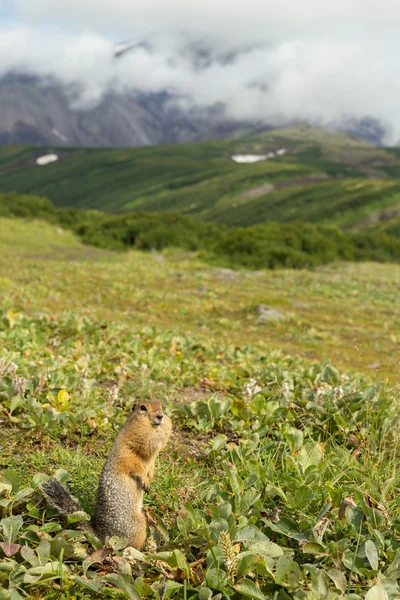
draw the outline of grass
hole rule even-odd
[[[341,134],[335,134],[316,129],[299,127],[274,131],[250,138],[131,149],[64,149],[28,147],[0,147],[0,190],[46,196],[57,206],[92,208],[113,212],[139,211],[160,212],[178,211],[210,221],[245,226],[269,220],[328,223],[346,227],[361,223],[371,213],[399,205],[400,182],[400,158],[395,152],[373,146]],[[267,153],[283,147],[288,152],[283,156],[253,164],[235,164],[230,157],[236,153]],[[35,158],[48,151],[58,152],[60,160],[45,167],[36,167]],[[275,187],[267,195],[261,188],[267,183]]]
[[[193,255],[177,251],[154,255],[134,252],[123,255],[87,248],[49,224],[2,219],[0,223],[0,342],[2,349],[0,372],[1,465],[0,492],[0,598],[143,598],[298,600],[399,598],[400,532],[398,486],[398,360],[400,328],[397,306],[400,267],[391,265],[336,265],[309,271],[249,272],[210,268]],[[116,434],[135,400],[150,396],[162,399],[174,422],[175,432],[169,448],[161,454],[154,483],[144,503],[152,518],[145,554],[126,550],[122,540],[111,540],[112,551],[93,553],[92,541],[47,509],[37,487],[43,477],[57,472],[90,513],[100,469]],[[283,321],[260,322],[256,306],[261,303],[276,308],[286,317]]]

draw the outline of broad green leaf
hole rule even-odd
[[[18,491],[13,500],[13,502],[17,502],[33,494],[34,490],[34,489],[30,487],[26,487]]]
[[[72,513],[67,516],[67,523],[70,524],[76,523],[82,521],[90,521],[90,515],[83,511],[77,511],[73,513]]]
[[[323,445],[319,442],[315,443],[308,443],[302,446],[297,456],[298,460],[304,471],[311,466],[318,466],[323,458],[324,454],[324,450]]]
[[[334,583],[337,589],[342,592],[344,593],[346,591],[347,587],[347,581],[344,572],[337,569],[329,569],[328,571],[327,569],[327,574]]]
[[[208,586],[213,590],[219,590],[223,592],[227,578],[226,572],[221,569],[217,568],[209,568],[206,572],[206,582]]]
[[[92,580],[76,575],[74,575],[73,578],[76,583],[85,589],[91,592],[98,593],[101,591],[101,585],[99,582]]]
[[[223,448],[225,447],[227,441],[227,437],[224,435],[217,435],[212,441],[212,448],[211,446],[212,451],[217,453],[218,452]]]
[[[106,545],[108,548],[112,548],[114,551],[118,551],[123,549],[127,547],[128,543],[128,539],[117,537],[119,536],[112,536],[107,539],[106,540]]]
[[[273,523],[267,519],[263,517],[262,521],[275,532],[284,534],[288,537],[296,539],[302,541],[308,541],[301,530],[298,525],[294,520],[289,517],[285,515],[280,515],[280,519],[278,523]]]
[[[283,551],[281,547],[277,544],[269,540],[257,541],[259,542],[252,543],[249,549],[263,557],[265,556],[274,558],[283,555]]]
[[[373,541],[368,539],[365,543],[365,553],[368,560],[370,564],[372,569],[377,571],[379,567],[379,559],[377,550],[375,545]]]
[[[279,558],[277,562],[276,569],[276,583],[277,583],[286,587],[293,588],[297,587],[300,577],[300,568],[298,564],[294,562],[291,556],[285,555]]]
[[[209,588],[204,586],[200,588],[199,593],[199,600],[210,600],[213,594],[212,590]]]
[[[340,381],[340,377],[339,373],[336,368],[331,365],[327,364],[323,369],[320,376],[320,380],[321,382],[325,382],[333,386],[335,386],[339,385]]]
[[[250,552],[244,552],[237,556],[237,564],[236,575],[240,578],[253,571],[257,565],[262,559],[258,554]]]
[[[364,520],[364,513],[362,509],[358,506],[354,507],[350,506],[347,506],[345,511],[346,521],[359,531],[361,527]]]
[[[112,548],[103,548],[102,549],[96,550],[85,559],[82,564],[82,567],[85,575],[90,566],[94,564],[98,563],[102,564],[107,557],[112,553]]]
[[[261,530],[254,526],[247,526],[237,530],[235,537],[235,541],[269,541],[268,537],[264,534]]]
[[[11,469],[6,469],[2,477],[2,481],[5,483],[8,483],[12,485],[12,490],[15,494],[17,492],[21,484],[21,480],[20,476],[16,472]]]
[[[232,510],[232,505],[228,502],[227,502],[220,504],[217,508],[218,516],[223,519],[227,520],[231,514]]]
[[[172,552],[172,556],[175,562],[175,566],[180,569],[184,572],[187,578],[190,578],[190,574],[191,570],[190,566],[187,561],[185,556],[180,549],[176,549]]]
[[[248,579],[242,579],[233,586],[236,591],[243,596],[257,600],[266,600],[265,596],[254,582]]]
[[[23,519],[21,515],[12,516],[5,518],[0,521],[0,525],[2,530],[4,541],[10,544],[15,542],[17,538],[19,531],[23,524]]]
[[[102,580],[111,583],[125,594],[128,599],[132,600],[141,600],[141,597],[139,593],[132,584],[128,581],[121,575],[114,573],[103,576]]]
[[[68,577],[70,572],[68,567],[64,564],[57,561],[50,561],[44,565],[33,567],[27,570],[25,574],[23,579],[25,583],[29,584],[33,584],[37,582],[42,579],[46,579],[50,578],[55,579]]]
[[[321,554],[325,552],[325,548],[323,545],[316,542],[306,542],[302,547],[302,549],[303,553],[308,554],[317,555]]]
[[[382,583],[378,583],[372,587],[368,592],[365,597],[365,600],[389,600],[389,597],[387,592],[385,588]]]
[[[295,506],[297,509],[301,509],[308,505],[314,498],[314,494],[310,487],[306,486],[301,486],[296,490],[295,499]]]
[[[150,586],[148,583],[146,583],[142,577],[137,577],[134,583],[135,587],[141,596],[153,596],[154,592],[154,591]]]

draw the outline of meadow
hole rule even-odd
[[[212,600],[252,598],[260,600],[394,600],[400,596],[400,542],[398,448],[398,360],[400,337],[398,302],[400,267],[394,264],[336,263],[309,270],[239,271],[209,265],[197,253],[170,248],[150,253],[131,251],[122,254],[84,245],[71,233],[52,223],[0,218],[0,418],[1,422],[0,537],[0,598],[15,600],[22,598],[172,598]],[[152,487],[144,502],[150,518],[148,543],[143,552],[126,549],[124,540],[112,538],[106,549],[48,509],[37,487],[42,479],[55,473],[81,501],[86,512],[92,511],[97,478],[114,437],[136,399],[161,398],[176,427],[171,444],[160,457]]]

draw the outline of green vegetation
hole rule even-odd
[[[76,209],[56,209],[47,199],[11,194],[0,196],[0,216],[45,219],[75,232],[86,244],[106,249],[121,250],[132,248],[148,250],[160,250],[170,247],[177,247],[191,251],[199,251],[204,260],[222,266],[251,268],[307,268],[340,260],[355,261],[376,260],[386,262],[400,262],[400,240],[379,231],[353,231],[343,232],[333,226],[298,223],[283,224],[271,223],[245,228],[229,228],[213,223],[207,223],[179,214],[130,213],[121,215],[111,215],[97,211],[87,211]]]
[[[363,221],[372,213],[400,205],[400,156],[393,151],[375,147],[341,134],[334,134],[310,128],[292,128],[268,133],[248,138],[145,148],[104,150],[40,148],[32,147],[0,148],[0,191],[47,196],[56,206],[102,210],[108,212],[176,212],[227,225],[249,226],[267,221],[289,222],[300,221],[349,227]],[[287,154],[253,164],[237,164],[230,159],[233,154],[275,152],[283,147]],[[36,158],[49,151],[58,152],[60,161],[42,167],[36,166]]]
[[[1,472],[0,485],[0,597],[10,599],[140,598],[298,600],[396,600],[400,593],[400,543],[398,451],[399,416],[398,391],[389,384],[397,379],[400,326],[398,302],[399,265],[339,265],[308,271],[235,272],[211,267],[179,250],[156,255],[137,252],[115,253],[85,246],[54,224],[0,218],[0,343],[2,350],[0,365]],[[56,473],[91,512],[98,475],[113,438],[135,401],[150,396],[162,398],[174,421],[173,443],[161,454],[153,486],[144,503],[151,517],[148,544],[143,553],[125,549],[123,540],[112,539],[105,550],[47,508],[37,488],[43,477]],[[280,321],[263,321],[256,310],[259,303],[277,308],[285,318]],[[370,382],[371,368],[387,383]]]

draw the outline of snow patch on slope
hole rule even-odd
[[[37,158],[36,161],[37,165],[42,166],[49,164],[58,160],[58,155],[54,154],[48,154]]]
[[[240,163],[255,163],[259,161],[267,160],[273,158],[277,156],[282,156],[288,151],[284,147],[273,152],[269,152],[268,154],[262,155],[248,154],[244,155],[232,155],[231,159],[235,162]]]

